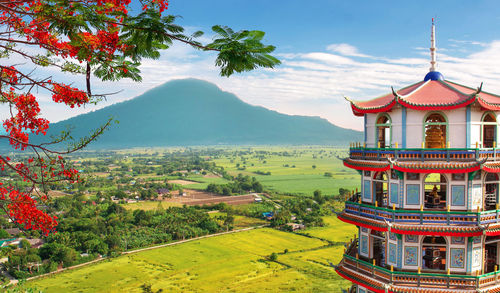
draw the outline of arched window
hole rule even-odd
[[[423,269],[438,270],[446,270],[446,261],[447,245],[445,237],[428,236],[423,239],[422,247]]]
[[[495,114],[491,112],[488,112],[483,115],[482,120],[482,144],[483,148],[493,148],[494,142],[496,141],[497,123]]]
[[[391,137],[392,131],[391,120],[389,115],[385,113],[384,113],[380,115],[379,116],[376,121],[376,128],[377,146],[380,145],[380,148],[390,147],[391,145]]]
[[[491,210],[496,209],[496,205],[498,201],[498,196],[499,178],[498,174],[494,173],[487,173],[484,180],[485,192],[484,199],[485,197],[484,204],[484,209],[487,210]]]
[[[446,208],[447,202],[447,182],[446,178],[443,174],[434,173],[427,175],[424,181],[425,208],[438,209],[442,209]]]
[[[444,115],[440,113],[431,113],[426,116],[424,123],[424,139],[426,148],[445,148],[447,140],[447,121]]]
[[[375,199],[379,206],[387,206],[388,204],[388,176],[386,172],[378,172],[374,175],[373,182],[373,190],[375,195]]]

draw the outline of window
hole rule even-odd
[[[377,119],[376,123],[376,127],[377,147],[379,144],[380,148],[383,148],[390,147],[391,145],[391,133],[392,135],[391,120],[388,114],[384,114],[386,113],[380,115]]]
[[[499,177],[496,173],[487,173],[485,177],[484,187],[485,185],[484,193],[485,191],[484,198],[484,209],[487,210],[492,210],[496,209],[496,205],[498,201],[498,197]]]
[[[424,127],[424,136],[425,148],[445,148],[447,140],[447,121],[444,115],[437,113],[431,113],[425,118]]]
[[[446,271],[446,262],[447,258],[446,256],[447,250],[447,246],[446,241],[444,237],[428,236],[424,238],[422,246],[422,257],[423,269],[438,270]]]
[[[447,202],[447,182],[446,178],[443,174],[433,173],[426,176],[424,183],[425,205],[426,208],[437,209],[442,209],[446,208]]]
[[[482,144],[483,148],[493,148],[494,144],[496,141],[497,123],[495,114],[491,112],[488,112],[483,115],[482,122]]]
[[[375,199],[377,202],[379,206],[387,206],[388,204],[388,176],[386,172],[377,172],[374,176],[373,183],[374,187],[373,188],[375,195]]]

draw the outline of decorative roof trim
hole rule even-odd
[[[482,166],[482,170],[491,173],[500,173],[500,162],[487,162]]]
[[[374,285],[364,281],[348,273],[351,273],[347,271],[348,269],[341,267],[336,267],[335,269],[336,273],[340,275],[343,278],[352,282],[356,284],[364,287],[370,290],[371,291],[378,293],[383,293],[387,292],[390,293],[394,293],[394,291],[388,290],[390,291],[385,291],[385,287],[384,289],[378,289],[383,287],[376,288]]]
[[[353,160],[349,158],[347,158],[343,160],[344,167],[345,166],[352,169],[366,171],[386,171],[390,169],[390,165],[389,162],[382,162],[372,161],[374,162],[368,161],[359,161]]]
[[[392,109],[392,107],[396,104],[396,100],[394,97],[393,100],[388,103],[388,104],[377,107],[360,107],[356,105],[356,102],[352,101],[351,102],[351,106],[354,112],[365,114],[366,113],[372,113],[387,112]]]
[[[415,173],[434,173],[438,172],[439,173],[468,173],[476,171],[482,168],[480,164],[472,167],[460,168],[453,169],[451,168],[420,168],[402,167],[398,165],[395,164],[391,167],[394,169],[402,172]]]
[[[389,157],[388,159],[391,165],[392,169],[397,170],[402,172],[417,173],[437,173],[435,172],[444,173],[468,173],[473,172],[479,170],[486,160],[478,161],[470,163],[466,163],[462,162],[458,163],[438,162],[439,163],[427,162],[428,163],[422,162],[423,163],[415,162],[411,163],[403,162],[399,162]]]

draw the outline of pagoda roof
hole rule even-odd
[[[464,107],[473,103],[476,103],[486,110],[500,110],[500,96],[482,91],[482,85],[477,89],[458,84],[447,80],[438,80],[433,80],[421,81],[398,90],[394,90],[390,93],[374,99],[366,101],[355,101],[345,98],[350,102],[354,114],[358,116],[362,116],[367,113],[374,113],[389,112],[397,103],[403,107],[418,110],[449,110]]]

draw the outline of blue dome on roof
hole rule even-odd
[[[428,72],[424,78],[424,81],[433,80],[444,80],[444,76],[439,72],[437,71],[430,71],[429,74]]]

